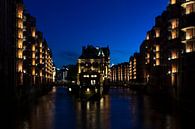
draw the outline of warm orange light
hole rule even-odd
[[[195,27],[191,27],[193,28],[186,29],[186,39],[188,40],[193,38],[194,36],[195,38]]]
[[[173,52],[172,50],[172,54],[171,58],[173,59],[177,59],[178,58],[177,53],[177,51],[175,49]]]
[[[18,20],[18,28],[23,29],[23,21],[22,20]]]
[[[32,37],[35,37],[36,35],[36,28],[34,27],[33,26],[31,30],[32,32]]]
[[[177,19],[173,19],[171,22],[171,28],[174,29],[178,27],[178,23],[179,24]]]
[[[194,3],[192,4],[187,4],[186,7],[186,14],[189,14],[193,12],[194,11],[193,8]]]
[[[170,0],[170,4],[173,4],[171,5],[176,4],[176,0]]]
[[[18,38],[21,38],[22,40],[23,36],[23,31],[22,30],[18,30]]]
[[[159,52],[160,50],[160,45],[156,45],[156,52]]]
[[[32,51],[35,51],[35,45],[32,45]]]
[[[35,59],[32,60],[32,64],[34,67],[35,63]]]
[[[32,53],[32,58],[35,58],[35,52]]]
[[[18,58],[21,59],[23,58],[23,54],[22,50],[18,50]]]
[[[160,65],[160,60],[158,59],[156,59],[156,66]]]
[[[35,68],[33,68],[32,71],[32,75],[35,75]]]
[[[23,17],[23,12],[22,8],[19,8],[17,11],[17,17],[22,19]]]
[[[177,68],[176,65],[172,65],[172,73],[176,73],[177,72]]]
[[[156,53],[156,59],[160,58],[160,53]]]
[[[171,38],[173,39],[177,38],[177,31],[175,30],[174,29],[171,33]]]
[[[18,72],[22,72],[23,70],[23,66],[21,62],[19,62],[18,65]]]
[[[43,74],[42,76],[42,71],[40,71],[40,75],[42,78]]]
[[[18,39],[18,48],[22,49],[23,47],[23,43],[22,39]]]
[[[156,36],[156,38],[160,37],[160,31],[161,30],[157,29],[155,30]]]

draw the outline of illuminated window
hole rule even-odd
[[[177,51],[175,49],[173,52],[172,50],[171,56],[172,54],[171,58],[173,59],[177,59],[178,58],[177,53]]]
[[[18,72],[22,72],[23,70],[23,68],[22,63],[18,63]]]
[[[21,7],[20,9],[18,9],[17,13],[17,17],[22,19],[23,17],[23,12]]]
[[[191,39],[195,37],[195,28],[193,27],[194,28],[187,29],[186,32],[186,37],[187,41],[189,39]]]
[[[85,75],[82,77],[86,78],[89,78],[89,75]]]
[[[20,30],[18,30],[18,38],[23,38],[23,32]]]
[[[32,75],[35,75],[35,69],[33,67],[32,71]]]
[[[156,63],[157,66],[160,65],[160,59],[158,59],[157,58]]]
[[[40,71],[40,75],[42,78],[43,74],[42,76],[42,71]]]
[[[33,58],[32,63],[33,67],[35,64],[35,60]]]
[[[189,53],[193,51],[193,49],[192,44],[187,44],[186,47],[186,53]]]
[[[35,51],[35,45],[32,45],[32,51]]]
[[[148,52],[147,54],[147,58],[150,58],[150,54]]]
[[[174,29],[178,27],[179,23],[178,19],[173,19],[171,22],[171,28]]]
[[[176,0],[170,0],[170,4],[173,4],[171,5],[176,4]]]
[[[155,31],[155,36],[156,38],[160,37],[160,31],[161,30],[157,29]]]
[[[32,37],[36,37],[36,29],[34,27],[31,29],[32,33]]]
[[[96,80],[91,80],[91,85],[96,85]]]
[[[96,78],[98,76],[96,75],[91,75],[92,78]]]
[[[18,58],[22,59],[23,57],[23,55],[22,50],[18,50]]]
[[[193,4],[187,4],[186,7],[186,14],[191,14],[189,13],[195,12],[195,10],[193,6],[194,6],[194,2]]]
[[[156,52],[159,52],[160,50],[160,45],[156,45]]]
[[[32,53],[32,58],[35,58],[35,52]]]
[[[19,39],[18,42],[18,48],[22,49],[23,47],[23,43],[21,39]]]
[[[176,65],[172,65],[172,73],[176,73],[177,72],[177,68]]]
[[[156,53],[156,59],[160,58],[160,53]]]
[[[175,30],[174,29],[171,33],[171,38],[173,39],[177,38],[177,31]]]
[[[18,28],[23,29],[23,24],[22,20],[18,20]]]
[[[146,39],[149,40],[149,34],[147,34]]]

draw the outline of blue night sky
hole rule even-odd
[[[165,10],[169,0],[54,0],[24,0],[25,5],[27,9],[31,14],[37,18],[37,25],[39,30],[43,32],[44,36],[47,40],[50,48],[52,49],[54,61],[57,67],[61,67],[63,65],[72,64],[76,64],[76,60],[81,53],[82,46],[91,45],[105,47],[109,46],[111,53],[111,63],[115,64],[123,62],[128,61],[130,56],[135,52],[139,52],[139,47],[146,35],[146,32],[151,29],[155,21],[155,17],[161,14],[163,10]]]

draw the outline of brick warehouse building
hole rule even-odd
[[[3,84],[1,91],[3,96],[10,97],[16,99],[24,98],[28,96],[32,91],[36,91],[37,88],[41,89],[42,86],[51,84],[54,80],[55,69],[52,58],[52,53],[48,46],[47,42],[40,31],[36,27],[36,18],[30,15],[30,13],[26,10],[22,0],[1,0],[0,7],[1,18],[0,19],[0,57],[1,63],[0,61],[1,84]]]

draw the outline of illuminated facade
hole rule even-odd
[[[155,22],[155,24],[150,31],[147,32],[146,38],[143,42],[140,47],[141,61],[142,65],[141,76],[141,82],[143,82],[150,85],[151,90],[154,91],[161,91],[170,92],[174,97],[178,95],[178,88],[180,80],[179,77],[179,72],[181,61],[182,54],[184,49],[184,46],[181,41],[182,40],[182,36],[183,34],[181,30],[182,22],[182,13],[181,2],[183,1],[177,0],[170,0],[170,2],[166,9],[161,15],[156,17]]]
[[[141,62],[140,61],[141,57],[140,59],[140,54],[138,53],[134,53],[134,55],[130,57],[129,62],[129,82],[133,83],[137,82],[141,82],[140,78],[141,70],[140,72],[141,68],[141,63],[140,65]]]
[[[127,62],[122,63],[117,65],[112,66],[111,69],[111,81],[114,82],[128,82],[129,80],[129,63]]]
[[[183,8],[182,23],[183,23],[181,29],[183,33],[182,42],[183,43],[185,47],[183,56],[182,60],[181,69],[182,71],[180,75],[182,79],[179,89],[181,91],[180,95],[181,103],[189,110],[193,110],[193,108],[191,105],[193,104],[194,100],[194,89],[195,91],[194,85],[195,75],[194,77],[195,69],[195,28],[195,1],[193,0],[183,0],[185,1],[181,4],[182,10]]]
[[[17,57],[17,67],[16,65],[17,71],[17,84],[18,86],[23,85],[36,85],[38,86],[51,83],[55,81],[54,76],[55,71],[53,62],[51,50],[49,48],[47,42],[44,38],[42,32],[38,31],[36,27],[36,18],[34,17],[24,9],[24,6],[22,2],[17,4],[17,11],[16,15],[17,19],[17,49],[16,53]]]
[[[106,81],[110,80],[110,52],[109,47],[94,47],[90,45],[86,46],[88,47],[83,47],[81,56],[79,58],[77,62],[78,71],[77,76],[77,85],[80,85],[81,80],[80,77],[81,74],[84,73],[96,72],[96,73],[100,74],[100,82],[90,82],[95,84],[99,83],[102,86]],[[90,75],[82,75],[87,77]]]

